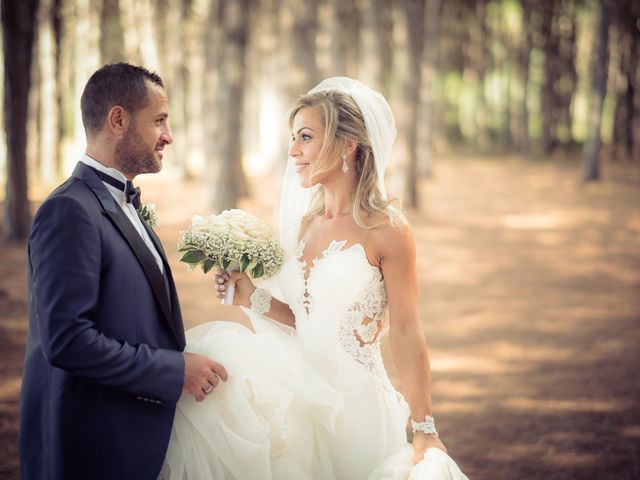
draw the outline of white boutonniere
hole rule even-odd
[[[148,204],[141,204],[138,212],[143,219],[149,226],[150,228],[154,229],[159,226],[159,220],[158,215],[155,208],[155,204],[150,203]]]

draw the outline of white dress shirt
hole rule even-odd
[[[153,255],[160,270],[163,274],[163,267],[162,260],[143,224],[134,206],[126,201],[125,191],[117,188],[105,182],[103,182],[112,195],[116,202],[131,222]],[[82,157],[81,162],[112,177],[117,180],[122,182],[126,185],[127,178],[119,171],[113,168],[106,167],[86,154]]]

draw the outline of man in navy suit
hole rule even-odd
[[[172,142],[168,121],[168,103],[161,78],[143,68],[121,63],[102,67],[89,79],[81,99],[82,116],[87,138],[87,151],[69,179],[49,196],[35,215],[28,243],[29,329],[21,399],[19,445],[23,480],[155,479],[161,470],[171,430],[176,403],[183,391],[202,400],[227,374],[221,365],[203,356],[184,352],[185,338],[179,304],[170,268],[158,237],[138,213],[139,191],[130,183],[138,174],[158,172],[162,166],[163,148]]]

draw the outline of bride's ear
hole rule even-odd
[[[359,143],[355,140],[351,139],[346,139],[345,142],[344,147],[343,154],[348,156],[350,158],[357,148],[358,144]]]

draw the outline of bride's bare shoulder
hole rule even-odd
[[[392,219],[388,218],[378,224],[368,232],[368,236],[371,245],[375,252],[375,256],[380,259],[415,255],[415,240],[412,228],[407,219],[402,215]]]

